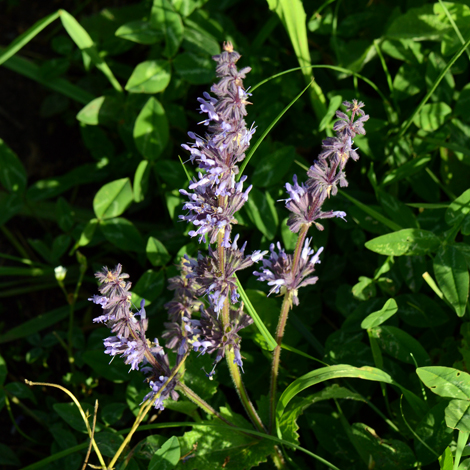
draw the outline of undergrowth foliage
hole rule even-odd
[[[0,53],[0,65],[44,94],[39,117],[80,129],[81,141],[71,143],[89,159],[82,166],[68,160],[66,174],[51,173],[44,179],[32,181],[22,141],[6,130],[0,141],[0,221],[4,242],[0,251],[4,318],[0,331],[0,415],[5,436],[0,445],[0,465],[29,469],[207,469],[288,468],[464,470],[470,468],[469,435],[470,368],[469,273],[470,258],[469,43],[470,7],[464,2],[327,2],[317,6],[306,0],[283,0],[264,3],[154,0],[121,7],[73,14],[61,9],[39,20]],[[40,41],[50,55],[29,54],[30,41]]]

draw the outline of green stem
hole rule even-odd
[[[269,432],[272,433],[276,428],[275,424],[276,400],[277,383],[281,351],[282,341],[289,311],[292,303],[292,291],[287,291],[284,296],[276,332],[276,338],[275,338],[277,345],[273,352],[273,357],[272,362],[269,399],[270,407],[270,411]],[[301,229],[297,241],[293,260],[292,273],[296,272],[299,262],[303,244],[310,225],[304,224]]]

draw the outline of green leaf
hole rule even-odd
[[[64,232],[68,232],[72,229],[74,225],[74,221],[73,216],[74,216],[74,212],[68,202],[61,196],[57,201],[56,206],[57,222],[59,226]]]
[[[25,322],[13,328],[0,336],[0,344],[29,336],[57,323],[58,322],[68,317],[70,313],[70,306],[64,306],[44,314],[37,315],[32,319]],[[77,311],[82,308],[89,305],[88,301],[76,302],[75,311]]]
[[[87,103],[79,112],[76,116],[77,120],[85,124],[93,126],[100,124],[109,124],[115,122],[122,111],[121,109],[122,103],[119,99],[109,96],[101,96],[94,99]]]
[[[402,227],[409,228],[419,228],[418,223],[415,216],[409,207],[390,194],[389,194],[379,189],[376,192],[377,199],[389,217],[395,222]]]
[[[341,95],[338,95],[331,97],[326,113],[321,121],[319,125],[319,131],[322,132],[330,125],[330,123],[335,116],[336,112],[339,108],[343,100]]]
[[[405,229],[378,237],[365,243],[366,248],[377,253],[388,256],[404,256],[423,255],[431,251],[436,251],[440,244],[439,238],[432,232],[419,229]]]
[[[141,44],[149,45],[154,44],[161,40],[163,37],[163,31],[153,28],[151,24],[147,21],[138,20],[126,23],[119,27],[115,33],[116,36],[125,39]]]
[[[114,76],[111,70],[98,52],[94,43],[87,31],[82,27],[74,17],[64,10],[59,10],[61,20],[64,27],[71,38],[87,58],[90,61],[102,72],[117,91],[122,92],[122,87]]]
[[[55,403],[53,406],[54,409],[61,418],[75,430],[83,433],[87,433],[86,425],[75,403],[71,402],[72,403]],[[93,408],[90,404],[86,403],[81,403],[84,412],[90,416],[89,421],[93,415]],[[95,427],[95,431],[99,431],[102,427],[97,423]]]
[[[116,217],[122,214],[129,206],[133,200],[133,193],[131,184],[129,178],[118,179],[102,186],[93,199],[93,207],[95,214],[98,219],[108,219]]]
[[[371,334],[377,341],[382,350],[392,357],[408,364],[414,364],[416,359],[417,365],[426,365],[430,363],[430,358],[426,351],[420,343],[410,335],[401,329],[391,326],[382,325],[371,329]]]
[[[24,400],[25,399],[30,399],[33,403],[37,404],[37,400],[32,391],[31,387],[27,386],[24,382],[11,382],[3,386],[7,391],[14,396]]]
[[[0,443],[0,463],[1,465],[10,466],[21,466],[21,463],[17,456],[12,449],[8,446],[4,444]]]
[[[448,225],[454,225],[462,222],[470,212],[470,189],[468,189],[452,202],[448,208],[445,215],[445,220]]]
[[[177,74],[191,84],[198,85],[203,84],[207,84],[213,81],[214,77],[214,67],[210,58],[206,55],[201,55],[188,52],[184,52],[176,56],[173,62],[174,67]]]
[[[405,282],[412,292],[418,292],[423,284],[423,279],[422,274],[426,272],[427,268],[425,256],[407,256],[405,257],[398,257],[398,264],[400,273]]]
[[[184,31],[183,48],[190,52],[194,52],[202,55],[207,54],[211,56],[215,55],[220,54],[220,47],[218,41],[211,35],[205,31],[196,29],[190,28],[186,26]]]
[[[104,406],[101,412],[101,417],[103,421],[106,425],[111,425],[120,420],[122,416],[124,411],[128,407],[123,403],[112,403]]]
[[[143,93],[154,94],[162,91],[167,87],[170,82],[171,76],[171,71],[170,62],[163,60],[149,60],[138,64],[134,70],[125,87],[126,90],[132,93]]]
[[[286,146],[266,155],[257,162],[252,178],[252,182],[255,187],[268,187],[280,183],[290,168],[296,157],[295,147],[291,146]]]
[[[445,409],[447,406],[447,400],[443,400],[431,408],[422,419],[417,426],[415,431],[421,440],[415,439],[415,450],[417,458],[423,465],[428,465],[435,461],[437,456],[449,445],[452,439],[452,430],[445,425]],[[432,453],[421,441],[423,441],[430,448],[436,452]]]
[[[362,322],[360,327],[364,329],[373,328],[380,325],[386,321],[390,318],[397,312],[398,308],[396,301],[393,299],[388,299],[381,310],[369,314]]]
[[[423,130],[427,132],[431,132],[436,130],[444,124],[446,117],[451,114],[452,110],[449,105],[443,102],[436,103],[430,103],[426,104],[422,107],[420,112],[414,116],[413,123],[418,127]]]
[[[166,248],[157,238],[150,236],[148,240],[146,250],[147,256],[149,260],[153,266],[164,266],[170,261],[171,257]]]
[[[440,326],[448,321],[448,316],[440,306],[428,296],[423,294],[406,294],[395,297],[399,308],[398,312],[401,320],[411,326],[423,328]]]
[[[445,297],[454,308],[458,316],[461,317],[465,314],[466,305],[469,293],[469,275],[466,263],[461,254],[460,250],[454,246],[444,245],[439,248],[433,263],[436,279],[439,286]]]
[[[426,156],[414,158],[387,173],[380,184],[381,188],[391,184],[399,181],[403,179],[411,176],[425,168],[430,161],[432,157]]]
[[[134,201],[138,203],[143,201],[147,192],[148,188],[148,183],[150,175],[150,170],[151,168],[148,160],[142,160],[139,164],[136,170],[134,177],[134,185],[133,183],[134,191]]]
[[[434,393],[442,397],[455,399],[470,400],[470,374],[450,367],[434,366],[430,367],[422,367],[415,370],[423,383]]]
[[[116,433],[106,432],[101,432],[96,434],[95,439],[98,446],[102,455],[111,458],[115,455],[118,450],[124,439],[122,436]]]
[[[452,470],[453,468],[453,459],[452,452],[450,448],[451,447],[446,447],[445,451],[439,458],[440,470]]]
[[[363,301],[367,300],[376,296],[376,287],[374,279],[369,278],[365,276],[359,276],[359,282],[352,287],[352,293],[355,298]]]
[[[273,240],[275,236],[277,228],[279,222],[277,212],[274,203],[274,201],[268,191],[262,192],[255,188],[250,191],[250,196],[245,206],[247,212],[250,219],[261,233],[269,240]]]
[[[101,348],[100,350],[86,350],[81,357],[86,364],[92,369],[97,377],[116,382],[128,382],[130,375],[129,371],[130,366],[123,363],[122,359],[116,358],[110,366],[110,359],[108,355],[104,354],[104,352]],[[108,330],[105,330],[105,337],[109,336]]]
[[[1,138],[0,140],[0,182],[7,191],[17,193],[22,193],[26,190],[27,178],[26,171],[23,165],[16,155],[6,144]]]
[[[92,240],[95,233],[96,229],[99,224],[99,220],[95,218],[94,218],[87,222],[87,223],[81,234],[78,242],[77,243],[78,246],[85,246],[89,244]]]
[[[140,278],[133,288],[131,301],[133,305],[138,306],[143,298],[146,302],[145,305],[149,305],[161,295],[165,282],[165,277],[163,271],[159,271],[147,270]]]
[[[21,211],[23,207],[23,201],[20,195],[15,193],[9,194],[0,194],[0,225],[4,224],[13,217]]]
[[[410,405],[416,409],[418,413],[427,411],[425,403],[411,392],[393,380],[389,374],[379,369],[366,366],[359,368],[349,365],[341,364],[332,366],[319,368],[304,375],[295,380],[284,390],[278,402],[276,410],[277,422],[279,423],[288,403],[299,393],[307,388],[319,383],[329,380],[340,378],[356,378],[360,379],[380,382],[397,386],[405,396]],[[279,429],[278,430],[278,436],[281,437]]]
[[[100,223],[100,229],[107,240],[123,250],[128,250],[138,252],[143,252],[145,249],[144,242],[140,233],[133,223],[124,218],[115,218],[104,220]]]
[[[3,356],[0,355],[0,385],[1,387],[4,383],[7,376],[7,367],[6,362],[3,357]]]
[[[134,125],[133,135],[135,142],[137,148],[144,157],[150,160],[155,160],[160,156],[167,144],[169,139],[169,127],[167,118],[163,107],[156,99],[152,97],[147,102],[139,114]]]
[[[445,411],[445,418],[447,426],[453,429],[457,429],[463,432],[470,433],[470,401],[466,400],[456,399],[452,399],[448,405]]]
[[[149,464],[148,470],[172,470],[176,466],[180,459],[181,452],[180,451],[180,445],[177,437],[173,436],[165,442],[162,446],[153,456]]]
[[[183,39],[184,29],[181,17],[175,10],[172,4],[167,0],[153,0],[150,18],[150,23],[153,28],[163,30],[165,38],[165,55],[168,57],[172,57],[176,54]]]
[[[351,427],[352,439],[355,446],[362,458],[364,462],[373,462],[374,467],[378,469],[385,470],[407,469],[412,468],[416,459],[411,449],[403,441],[392,439],[386,439],[380,438],[374,430],[365,424],[361,423],[354,423]]]

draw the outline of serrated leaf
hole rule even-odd
[[[454,246],[445,245],[441,246],[434,259],[433,265],[438,285],[445,297],[451,304],[454,308],[458,316],[461,317],[465,314],[466,304],[468,299],[470,279],[466,263],[461,254],[460,250]]]
[[[155,160],[160,156],[167,144],[169,139],[169,126],[165,111],[161,104],[154,98],[150,98],[142,109],[137,118],[134,126],[133,135],[135,142],[137,148],[144,157],[150,160]]]
[[[93,207],[95,214],[98,219],[108,219],[116,217],[122,214],[133,201],[133,196],[132,187],[129,178],[118,179],[102,186],[93,199]]]
[[[148,240],[146,250],[147,256],[149,260],[153,266],[163,266],[167,264],[171,258],[171,256],[166,248],[159,240],[154,237],[150,236]]]
[[[22,193],[26,190],[27,178],[26,171],[23,165],[17,156],[6,144],[1,138],[0,140],[0,182],[7,191],[17,193]]]
[[[423,255],[431,251],[436,251],[440,244],[439,238],[432,232],[419,229],[403,229],[403,230],[380,236],[365,243],[366,248],[377,253],[384,255],[402,256]]]
[[[171,71],[170,62],[163,60],[149,60],[138,64],[134,70],[125,87],[126,90],[132,93],[143,93],[154,94],[162,91],[167,87],[170,82],[171,76]]]

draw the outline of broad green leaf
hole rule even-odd
[[[439,238],[432,232],[419,229],[403,229],[403,230],[380,236],[365,243],[366,248],[377,253],[388,256],[405,256],[422,255],[437,250],[440,244]]]
[[[111,366],[110,363],[110,357],[104,353],[103,349],[98,350],[88,350],[83,353],[82,358],[85,363],[93,370],[97,377],[116,382],[125,382],[129,381],[130,367],[129,365],[124,364],[123,360],[119,358],[114,359]],[[105,332],[105,337],[109,336],[108,329]],[[97,313],[97,315],[101,315],[101,313]]]
[[[61,22],[69,35],[85,56],[90,61],[104,74],[112,85],[117,91],[122,92],[122,88],[121,86],[106,63],[100,55],[92,39],[88,33],[73,16],[64,10],[59,10]]]
[[[7,191],[17,193],[22,193],[26,190],[27,178],[26,171],[23,165],[16,155],[6,144],[1,138],[0,140],[0,182]]]
[[[421,440],[415,439],[414,444],[416,455],[419,461],[424,465],[430,464],[436,460],[437,455],[443,452],[450,443],[452,439],[452,430],[445,425],[445,409],[448,403],[447,400],[442,400],[427,412],[414,430]],[[429,450],[421,441],[423,441],[434,453]]]
[[[430,367],[422,367],[415,370],[423,383],[434,393],[442,397],[455,399],[470,400],[470,374],[450,367],[434,366]]]
[[[101,417],[106,425],[111,425],[120,420],[122,416],[124,411],[128,407],[123,403],[110,403],[112,404],[105,405],[101,411]]]
[[[119,27],[115,33],[116,36],[141,44],[145,44],[147,45],[154,44],[164,37],[163,31],[152,27],[148,21],[137,20],[127,23],[126,23]]]
[[[405,282],[412,292],[418,292],[422,285],[424,281],[422,275],[427,269],[426,260],[424,256],[408,256],[404,257],[398,257],[398,264],[401,276],[402,276]]]
[[[76,116],[77,120],[83,123],[91,126],[95,126],[99,124],[109,124],[114,122],[119,118],[122,106],[122,102],[117,98],[110,96],[101,96],[94,99],[87,104],[80,110]]]
[[[466,84],[461,90],[457,101],[455,107],[454,111],[457,116],[468,117],[468,111],[470,104],[470,84]]]
[[[133,223],[123,217],[103,220],[100,224],[100,229],[107,240],[123,250],[128,250],[138,252],[145,252],[145,247],[144,242],[140,233]]]
[[[380,325],[386,321],[390,318],[397,312],[398,308],[396,301],[393,299],[388,299],[381,310],[369,314],[362,322],[360,327],[364,329],[373,328]]]
[[[428,354],[421,344],[409,334],[398,328],[391,326],[382,325],[371,329],[371,333],[383,351],[392,357],[408,364],[414,364],[416,360],[419,365],[423,366],[430,363],[430,359]]]
[[[147,102],[139,114],[134,125],[133,135],[135,142],[137,148],[144,157],[149,160],[155,160],[160,156],[167,144],[169,139],[169,127],[164,108],[156,99],[152,97]]]
[[[157,452],[153,456],[149,464],[148,470],[172,470],[176,466],[180,459],[181,452],[180,451],[180,445],[177,437],[173,436],[167,440]]]
[[[466,305],[469,293],[469,274],[466,262],[463,258],[459,249],[454,246],[446,245],[442,245],[439,249],[434,260],[434,270],[438,285],[445,297],[451,304],[454,308],[458,316],[461,317],[465,314]]]
[[[470,433],[470,400],[452,399],[448,405],[445,411],[445,418],[447,426],[453,429],[457,429],[463,432]]]
[[[359,276],[359,282],[352,287],[352,293],[355,298],[359,300],[363,301],[367,300],[376,296],[376,287],[374,279],[369,278],[365,276]]]
[[[446,447],[445,451],[444,452],[439,458],[440,470],[452,470],[453,468],[453,459],[452,452],[450,448],[451,447]]]
[[[148,160],[142,160],[139,164],[136,170],[134,177],[134,182],[133,186],[134,190],[134,201],[137,203],[142,202],[145,198],[145,194],[147,193],[151,167]]]
[[[33,403],[37,404],[37,400],[32,391],[31,387],[22,382],[10,382],[3,387],[12,395],[21,399],[30,399]]]
[[[437,78],[446,65],[446,61],[440,55],[435,52],[431,52],[428,57],[425,80],[428,88],[431,88]],[[447,71],[439,87],[434,91],[433,100],[437,102],[443,102],[449,104],[452,102],[453,95],[455,88],[455,81],[451,72]]]
[[[215,76],[213,62],[207,55],[201,55],[189,52],[184,52],[177,55],[173,62],[174,67],[177,74],[191,84],[198,85],[203,84],[207,84],[213,81]]]
[[[97,192],[93,200],[93,207],[96,217],[101,220],[113,218],[122,214],[129,206],[133,200],[133,193],[131,184],[129,178],[123,178],[106,184]]]
[[[146,270],[132,289],[132,296],[131,301],[134,306],[139,306],[142,299],[145,299],[145,305],[149,305],[161,295],[165,282],[164,272],[160,270],[161,271]]]
[[[435,327],[442,325],[448,321],[448,316],[438,304],[428,296],[423,294],[406,294],[395,297],[395,299],[398,305],[398,312],[400,319],[409,325],[422,328]]]
[[[407,99],[421,92],[425,85],[423,73],[420,71],[419,67],[414,64],[413,65],[403,64],[399,69],[393,80],[393,88],[396,99],[400,101]]]
[[[331,366],[319,368],[300,377],[290,384],[283,392],[278,402],[276,410],[277,422],[279,423],[286,407],[291,400],[299,393],[307,388],[319,383],[329,380],[340,378],[355,378],[385,383],[398,386],[411,406],[415,408],[418,413],[425,413],[427,408],[423,401],[411,392],[393,380],[389,374],[379,369],[366,366],[359,368],[344,364]]]
[[[95,437],[96,442],[103,456],[112,458],[118,450],[124,439],[122,436],[116,433],[106,432],[98,432]]]
[[[89,244],[91,242],[96,231],[97,226],[99,225],[99,220],[96,218],[92,218],[94,219],[89,220],[82,232],[80,236],[79,240],[77,243],[78,246],[85,246]]]
[[[6,445],[7,444],[0,443],[0,464],[3,466],[21,466],[21,463],[18,457],[15,453],[10,446]]]
[[[374,429],[362,423],[354,423],[351,427],[352,438],[353,443],[365,463],[373,462],[376,469],[387,470],[405,469],[413,468],[416,459],[412,451],[407,444],[399,440],[391,439],[384,439],[379,437]]]
[[[153,266],[163,266],[167,264],[170,260],[171,256],[166,248],[157,238],[150,236],[148,240],[146,250],[147,256],[149,260]]]
[[[295,147],[291,146],[286,146],[266,155],[256,163],[255,170],[252,177],[252,182],[255,187],[268,187],[272,185],[279,184],[289,170],[296,157]]]
[[[167,87],[170,82],[171,76],[170,62],[163,60],[150,60],[138,64],[134,70],[125,87],[126,90],[132,93],[143,93],[154,94],[162,91]]]
[[[245,207],[250,219],[261,233],[269,240],[273,240],[275,236],[277,228],[279,222],[277,212],[274,203],[274,201],[268,191],[262,192],[255,188],[250,191],[251,192]]]
[[[377,199],[385,211],[388,217],[402,227],[409,228],[419,228],[418,223],[415,216],[409,207],[387,192],[378,189],[376,192]]]
[[[470,245],[463,243],[457,243],[453,245],[453,246],[458,249],[465,260],[469,269],[470,269]]]
[[[462,222],[470,212],[470,189],[468,189],[456,199],[451,203],[446,212],[445,216],[446,224],[451,225],[457,224]]]
[[[32,319],[25,322],[16,327],[13,328],[0,336],[0,344],[29,336],[55,324],[69,316],[70,312],[69,306],[64,306],[44,314],[37,315]],[[76,303],[75,310],[76,311],[90,304],[86,301],[81,301]]]
[[[57,222],[59,226],[64,232],[68,232],[73,228],[74,224],[74,212],[72,208],[66,200],[62,197],[59,197],[56,203]]]
[[[171,0],[174,7],[183,17],[187,17],[193,13],[195,9],[201,8],[209,0]]]
[[[53,406],[54,409],[61,418],[75,430],[83,433],[87,433],[86,425],[75,403],[71,402],[72,403],[55,403]],[[90,425],[93,414],[93,408],[91,404],[85,403],[80,403],[86,415],[88,413]],[[97,422],[94,430],[98,432],[102,428]]]
[[[8,194],[4,193],[0,195],[0,225],[4,224],[13,217],[21,211],[24,205],[22,197],[18,193],[14,193]]]
[[[431,132],[436,130],[443,125],[445,121],[447,116],[451,114],[452,110],[449,105],[443,102],[438,102],[436,103],[429,103],[424,105],[419,113],[414,117],[413,121],[416,126],[425,131]]]
[[[385,53],[398,60],[403,61],[409,63],[423,63],[424,56],[421,50],[421,44],[412,40],[408,39],[399,39],[394,41],[386,40],[381,43],[381,48]]]
[[[220,54],[220,46],[217,40],[211,35],[206,31],[190,28],[186,26],[184,33],[184,37],[182,45],[185,50],[199,54],[203,55],[207,54],[211,56],[215,55]]]
[[[151,27],[159,30],[163,30],[165,37],[165,55],[168,57],[172,57],[176,54],[183,39],[184,29],[183,23],[180,15],[175,10],[172,4],[167,0],[153,0],[150,18]]]

